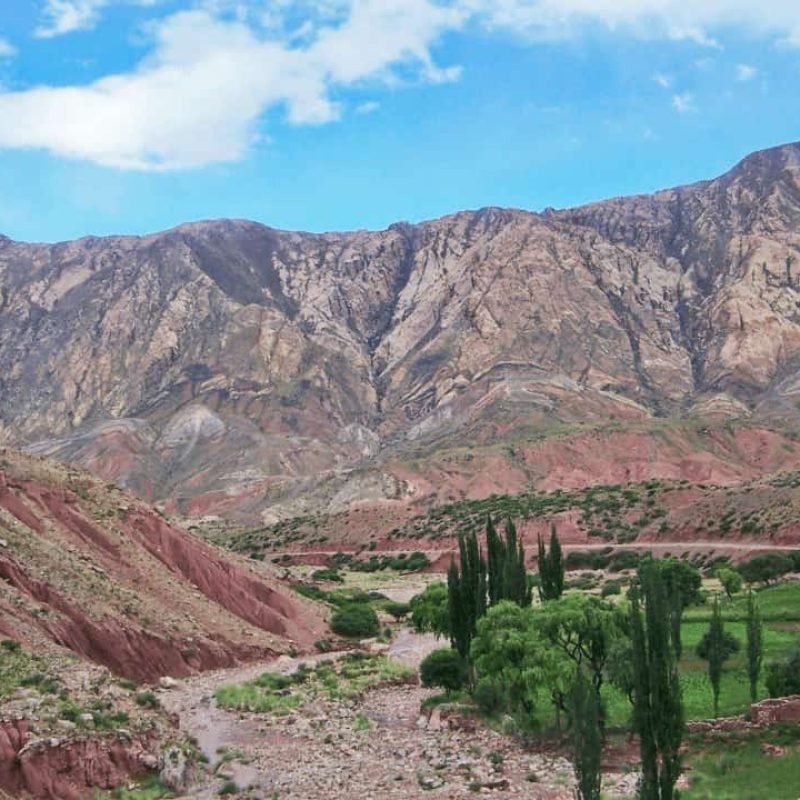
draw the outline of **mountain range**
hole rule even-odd
[[[316,234],[280,231],[246,220],[201,221],[149,236],[90,238],[50,245],[0,240],[0,443],[81,465],[173,513],[255,525],[308,514],[366,511],[385,528],[414,509],[495,493],[656,477],[722,482],[756,477],[765,467],[758,448],[768,439],[770,469],[792,463],[790,435],[800,408],[800,143],[752,154],[720,178],[680,188],[543,213],[487,208],[418,224],[398,223],[384,231]],[[737,429],[723,447],[717,434],[721,425]]]

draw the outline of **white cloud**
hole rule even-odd
[[[78,31],[91,29],[97,24],[102,10],[112,4],[123,4],[149,6],[159,2],[159,0],[45,0],[42,12],[42,23],[35,29],[35,35],[40,38],[51,38]]]
[[[95,26],[102,11],[114,4],[151,5],[161,2],[171,13],[149,24],[149,53],[134,69],[83,85],[41,86],[15,92],[0,92],[0,148],[39,149],[58,155],[120,168],[152,170],[185,169],[242,158],[257,138],[266,113],[280,107],[291,124],[321,124],[340,118],[347,87],[376,87],[421,82],[433,83],[457,80],[461,68],[437,62],[435,48],[445,35],[468,25],[537,37],[575,36],[599,27],[626,36],[689,40],[705,46],[715,45],[719,32],[736,28],[800,45],[800,4],[778,0],[691,0],[499,0],[168,0],[43,0],[41,36],[50,37]],[[682,114],[696,109],[691,94],[674,94],[673,107]],[[666,74],[653,78],[664,88],[674,91],[674,81]],[[172,13],[178,5],[194,9]]]
[[[689,113],[696,111],[697,109],[694,96],[692,93],[686,92],[685,93],[673,95],[672,102],[673,107],[677,112],[682,114]]]
[[[380,109],[380,103],[373,101],[368,101],[358,105],[356,108],[356,113],[364,115],[374,113]]]
[[[532,36],[549,38],[570,36],[584,28],[599,25],[614,31],[627,33],[643,38],[662,38],[693,41],[699,45],[716,47],[720,45],[714,34],[726,28],[739,27],[752,34],[771,35],[783,40],[800,44],[800,4],[789,0],[762,0],[758,3],[746,0],[463,0],[461,5],[480,15],[493,27],[510,27]]]
[[[749,81],[756,77],[758,73],[758,69],[748,64],[738,64],[736,70],[737,80],[743,82]]]
[[[436,82],[453,79],[455,71],[435,64],[430,47],[446,31],[459,27],[465,18],[458,9],[440,6],[430,0],[356,0],[341,23],[323,24],[301,44],[263,35],[245,22],[218,18],[203,10],[180,12],[164,19],[153,30],[155,39],[151,53],[133,72],[105,77],[85,86],[37,87],[22,91],[0,93],[0,148],[42,149],[59,156],[81,159],[112,167],[148,170],[184,169],[242,158],[258,135],[258,123],[267,109],[282,105],[291,124],[317,124],[337,119],[342,112],[330,92],[364,82],[385,84],[415,76],[415,80]]]
[[[11,42],[4,38],[0,37],[0,58],[6,59],[11,58],[17,54],[17,49]]]
[[[672,77],[661,73],[658,73],[653,76],[653,80],[663,89],[669,89],[672,85],[673,81]]]

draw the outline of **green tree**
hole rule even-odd
[[[418,633],[433,633],[438,637],[450,635],[450,627],[448,601],[448,586],[442,582],[436,582],[428,585],[423,592],[413,597],[410,603],[411,611],[411,624]]]
[[[539,593],[540,598],[543,602],[560,598],[563,594],[565,582],[565,571],[562,551],[554,524],[551,528],[550,548],[548,552],[540,535],[538,539],[538,566],[540,578]]]
[[[756,703],[758,696],[758,684],[761,672],[763,653],[763,631],[758,604],[753,591],[749,589],[747,604],[746,631],[746,638],[747,670],[749,682],[751,702]]]
[[[742,590],[743,580],[740,574],[734,570],[726,567],[718,569],[716,574],[729,601],[732,600],[733,595],[736,594]]]
[[[489,605],[493,606],[503,598],[504,594],[503,579],[504,575],[505,549],[503,543],[495,528],[492,518],[488,514],[486,526],[487,563],[488,573],[488,587]]]
[[[668,598],[668,617],[670,624],[670,633],[673,647],[677,660],[682,657],[682,640],[681,636],[683,611],[689,606],[700,603],[702,599],[700,593],[702,578],[699,571],[687,561],[674,558],[666,558],[657,562],[657,569],[661,572]]]
[[[468,535],[459,537],[459,564],[452,560],[448,573],[448,600],[450,633],[452,645],[464,659],[468,659],[471,641],[475,634],[477,622],[485,613],[487,606],[487,574],[486,563],[480,551],[476,534],[473,532]]]
[[[767,585],[776,579],[789,572],[794,568],[792,559],[779,553],[767,553],[755,557],[738,566],[738,570],[744,580],[750,584],[758,582]]]
[[[462,687],[466,684],[467,672],[464,661],[456,651],[451,648],[443,648],[432,651],[420,663],[420,679],[423,686],[428,687],[441,687],[449,693]]]
[[[768,665],[766,677],[766,686],[770,697],[782,697],[791,695],[800,694],[800,643],[798,643],[786,659],[780,662],[776,662]]]
[[[503,548],[504,558],[502,583],[503,587],[500,598],[511,600],[524,608],[531,604],[532,596],[525,565],[525,553],[522,541],[518,539],[515,525],[509,516],[506,522],[506,540]]]
[[[380,629],[379,621],[375,611],[369,603],[351,603],[336,610],[331,617],[330,627],[337,634],[350,638],[370,638],[376,636]]]
[[[713,695],[714,716],[718,718],[720,688],[722,675],[725,661],[740,649],[740,645],[737,639],[725,631],[719,600],[715,598],[712,608],[712,614],[708,630],[699,643],[696,650],[698,656],[708,662],[708,673]]]
[[[534,609],[534,622],[545,638],[557,648],[579,669],[586,669],[591,678],[592,685],[599,697],[602,688],[607,662],[612,651],[619,642],[624,641],[627,624],[623,612],[616,606],[594,595],[572,593]]]
[[[542,688],[554,686],[568,672],[563,658],[543,639],[534,622],[533,608],[522,608],[511,601],[502,601],[489,610],[478,623],[476,635],[471,647],[471,657],[477,678],[476,693],[483,688],[490,688],[494,696],[493,702],[496,708],[502,708],[513,714],[520,714],[528,724],[534,719],[537,698]]]
[[[603,746],[602,721],[600,698],[593,689],[592,683],[580,668],[576,675],[570,694],[570,708],[572,725],[573,764],[577,783],[577,797],[581,800],[599,800],[601,796],[601,766]]]
[[[640,800],[673,800],[675,793],[674,786],[681,772],[680,747],[685,727],[677,665],[670,629],[669,614],[671,604],[667,582],[664,572],[653,559],[646,559],[641,563],[638,573],[638,584],[633,587],[630,594],[630,630],[632,647],[634,712],[633,717],[634,726],[639,735],[642,772]]]

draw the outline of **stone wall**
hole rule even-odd
[[[800,723],[800,695],[786,697],[766,699],[751,706],[751,718],[754,723],[761,726],[766,726],[781,723]]]

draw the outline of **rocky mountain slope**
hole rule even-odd
[[[0,449],[0,638],[20,642],[31,651],[57,654],[70,651],[84,659],[110,668],[115,674],[141,682],[167,675],[180,676],[204,669],[234,665],[246,660],[263,659],[294,648],[308,649],[326,628],[317,610],[287,589],[268,566],[242,562],[213,548],[166,521],[145,504],[81,471],[61,467],[35,457]]]
[[[721,178],[694,186],[541,214],[495,209],[466,212],[419,225],[397,224],[385,231],[318,235],[282,232],[242,220],[196,223],[154,236],[89,239],[50,246],[0,241],[0,441],[75,462],[177,512],[269,521],[305,511],[306,497],[328,512],[359,503],[406,502],[424,494],[437,458],[466,444],[490,464],[498,441],[510,448],[577,425],[639,426],[656,445],[663,419],[757,419],[768,427],[796,419],[800,387],[800,143],[752,155]],[[440,485],[436,501],[451,493],[475,497],[492,490],[491,479],[473,487]],[[579,447],[566,467],[594,479]],[[515,469],[514,457],[502,450],[499,476]],[[541,470],[524,481],[547,482]]]

